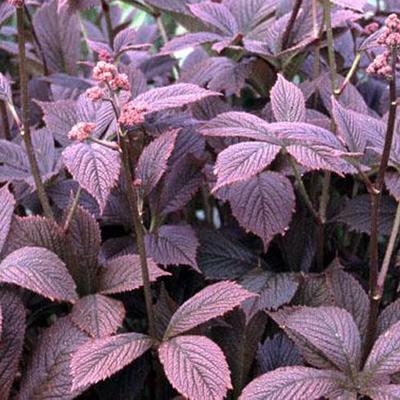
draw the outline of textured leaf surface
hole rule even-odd
[[[201,336],[180,336],[163,343],[159,350],[159,355],[168,379],[178,392],[190,400],[223,400],[231,387],[230,372],[224,355],[220,348],[208,338]]]
[[[299,365],[303,365],[303,360],[299,352],[294,343],[287,338],[284,334],[276,334],[271,338],[267,338],[263,344],[259,346],[257,353],[257,359],[258,369],[261,374],[269,372],[281,367],[285,367]]]
[[[388,330],[391,326],[400,321],[400,299],[396,300],[389,305],[383,309],[378,318],[377,327],[377,336]]]
[[[68,271],[63,261],[55,254],[45,248],[35,247],[25,247],[15,251],[6,257],[0,264],[0,282],[12,283],[37,293],[52,300],[56,300],[74,302],[77,297],[75,284]]]
[[[328,394],[336,389],[338,384],[338,378],[342,378],[340,374],[334,371],[325,370],[317,370],[312,368],[302,367],[283,367],[258,377],[245,387],[239,399],[242,400],[277,400],[286,399],[290,400],[317,399]]]
[[[296,332],[318,349],[341,370],[349,374],[355,373],[359,370],[361,358],[361,339],[357,328],[350,314],[346,311],[337,307],[321,307],[317,308],[304,308],[296,312],[290,316],[287,322],[288,328]]]
[[[384,385],[370,388],[366,391],[369,397],[373,400],[396,400],[400,399],[400,385],[390,384],[392,385]]]
[[[73,356],[71,363],[71,370],[73,378],[73,389],[82,388],[91,384],[96,383],[109,377],[129,364],[139,357],[151,347],[151,340],[145,335],[134,333],[127,333],[106,338],[93,340],[89,341],[79,348]]]
[[[9,392],[18,369],[19,361],[23,348],[25,329],[25,311],[22,303],[18,296],[4,288],[0,288],[0,303],[2,318],[2,327],[0,345],[0,377],[1,397],[5,399],[9,399]]]
[[[83,345],[88,340],[88,336],[83,332],[73,325],[69,317],[65,317],[59,319],[41,335],[39,342],[33,353],[23,377],[20,392],[17,398],[18,400],[47,399],[56,399],[71,400],[77,397],[83,390],[78,390],[72,389],[72,378],[69,365],[73,354],[79,346]]]
[[[126,255],[114,258],[108,261],[105,267],[101,269],[99,280],[99,291],[105,294],[112,294],[130,291],[140,288],[143,284],[141,272],[140,256],[135,254],[136,255]],[[171,275],[169,273],[158,268],[152,259],[148,258],[147,263],[149,271],[150,282],[156,281],[159,277]]]
[[[7,238],[10,229],[12,217],[14,210],[15,204],[15,200],[13,196],[10,192],[8,186],[5,186],[0,189],[0,252],[2,250]]]
[[[9,81],[6,76],[4,76],[1,72],[0,74],[0,100],[6,102],[11,100],[12,98],[11,86]]]
[[[347,310],[352,316],[362,337],[365,333],[367,322],[365,315],[368,315],[369,311],[369,301],[368,296],[356,279],[342,270],[338,269],[331,272],[327,272],[327,283],[332,293],[336,306]]]
[[[66,148],[63,153],[63,159],[66,166],[75,180],[97,200],[101,211],[105,209],[106,202],[112,188],[115,184],[119,176],[120,170],[120,158],[117,152],[98,144],[91,144],[79,143]]]
[[[370,233],[371,223],[370,214],[371,216],[371,207],[369,197],[369,195],[359,195],[348,202],[345,207],[336,218],[336,221],[344,223],[349,226],[351,230],[363,233]],[[380,203],[378,230],[381,235],[389,235],[391,231],[396,210],[396,205],[394,201],[388,197],[383,196]]]
[[[165,45],[161,50],[165,53],[170,53],[190,47],[194,47],[202,44],[215,42],[223,39],[222,35],[210,32],[195,32],[193,33],[189,33],[179,36],[175,37],[167,43]]]
[[[74,324],[94,338],[100,338],[108,336],[116,332],[121,325],[125,316],[125,310],[122,302],[107,297],[99,294],[85,296],[75,303],[70,315]]]
[[[229,147],[220,153],[219,152],[214,170],[217,176],[217,183],[213,190],[215,190],[222,186],[236,182],[246,180],[261,172],[270,165],[280,151],[280,146],[261,142],[244,142],[229,146]]]
[[[140,156],[136,170],[136,179],[139,180],[141,186],[145,194],[148,195],[156,186],[167,168],[167,163],[170,156],[172,154],[177,136],[177,131],[168,131],[156,139],[147,146],[146,146]]]
[[[200,245],[197,258],[199,267],[206,277],[213,280],[232,279],[237,278],[257,266],[260,262],[259,258],[249,249],[245,247],[222,232],[209,230],[199,232]]]
[[[339,6],[351,9],[362,12],[364,11],[365,7],[368,3],[368,1],[366,0],[332,0],[332,3],[339,5]]]
[[[271,103],[274,116],[277,121],[296,122],[304,122],[306,118],[305,98],[301,90],[294,84],[288,81],[279,73],[277,81],[271,90]]]
[[[387,330],[379,336],[375,343],[365,364],[364,369],[368,374],[381,375],[386,375],[393,374],[400,371],[400,321],[394,324]]]
[[[165,334],[165,338],[169,338],[185,332],[195,327],[212,319],[222,315],[240,305],[245,300],[255,295],[249,292],[234,282],[224,281],[209,286],[199,292],[181,305],[172,318]]]
[[[196,259],[196,255],[199,244],[198,240],[194,232],[190,226],[182,226],[164,225],[159,230],[157,234],[147,234],[145,238],[146,248],[149,256],[157,263],[163,265],[189,265],[196,270],[199,271]]]
[[[289,180],[284,176],[274,172],[265,172],[245,182],[238,182],[229,189],[229,199],[233,214],[242,227],[260,237],[266,247],[276,234],[283,233],[287,229],[292,217],[292,213],[295,207],[295,198],[292,186]]]
[[[179,83],[167,87],[155,88],[141,94],[134,99],[134,103],[135,103],[142,107],[145,107],[148,112],[152,112],[170,109],[194,103],[210,96],[215,96],[220,94],[201,88],[197,85],[185,83]]]

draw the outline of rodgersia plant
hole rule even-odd
[[[0,338],[0,400],[88,399],[291,400],[391,400],[400,399],[400,302],[399,298],[400,154],[397,81],[400,57],[400,8],[396,1],[336,0],[224,0],[220,1],[148,0],[113,2],[106,0],[81,0],[11,1],[0,2]]]

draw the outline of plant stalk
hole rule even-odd
[[[6,102],[0,100],[0,111],[3,129],[4,129],[4,139],[10,141],[12,137],[11,134],[11,130],[7,111]]]
[[[101,0],[101,3],[102,9],[106,24],[108,39],[110,47],[113,48],[114,37],[112,23],[110,12],[110,7],[106,0]]]
[[[32,142],[29,120],[29,102],[28,81],[26,69],[25,38],[24,15],[24,9],[21,7],[16,7],[18,38],[19,62],[19,71],[21,94],[22,118],[22,127],[21,134],[23,138],[27,154],[39,199],[43,209],[46,218],[55,219],[41,178],[39,169]]]
[[[293,7],[291,15],[283,35],[282,38],[282,51],[286,49],[288,47],[290,36],[294,26],[294,24],[299,13],[302,4],[302,0],[296,0]]]

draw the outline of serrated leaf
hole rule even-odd
[[[114,294],[137,289],[143,286],[140,259],[139,255],[133,254],[113,258],[106,263],[105,267],[100,270],[98,289],[102,294]],[[147,263],[150,281],[152,282],[156,281],[159,277],[171,275],[169,273],[158,268],[152,259],[148,258]]]
[[[120,159],[119,154],[115,151],[98,144],[92,144],[80,143],[67,147],[63,152],[63,160],[68,170],[76,181],[96,199],[102,212],[106,205],[107,199],[113,186],[115,185],[118,179],[120,171]]]
[[[371,206],[369,196],[368,194],[356,196],[348,202],[343,210],[336,216],[335,221],[345,223],[351,230],[363,233],[370,233],[371,225]],[[396,203],[388,196],[383,196],[380,204],[379,215],[378,230],[380,235],[389,235],[392,228],[394,216],[396,212]]]
[[[288,81],[280,74],[278,74],[277,80],[270,93],[271,99],[271,103],[274,116],[277,121],[296,122],[304,122],[306,118],[305,98],[301,90],[294,84]]]
[[[290,315],[286,323],[289,329],[300,335],[326,356],[339,369],[352,376],[358,372],[361,360],[361,339],[357,328],[350,314],[346,311],[337,307],[326,307],[310,308],[304,307]]]
[[[147,234],[145,238],[146,248],[148,255],[157,263],[163,265],[188,265],[200,272],[197,265],[196,255],[199,244],[198,240],[192,228],[187,225],[178,226],[172,225],[164,225],[159,229],[157,233]]]
[[[224,281],[209,286],[199,292],[181,305],[172,317],[164,337],[167,339],[190,330],[199,325],[224,314],[238,306],[247,299],[256,295],[249,292],[234,282]]]
[[[49,328],[42,334],[29,362],[26,371],[24,372],[20,390],[17,400],[48,399],[56,399],[71,400],[75,398],[83,392],[84,388],[76,389],[72,388],[72,378],[69,366],[73,353],[88,340],[88,336],[74,325],[68,316],[59,319]]]
[[[216,162],[214,171],[217,176],[217,182],[213,190],[216,190],[220,187],[239,181],[243,181],[248,179],[261,172],[270,165],[280,151],[280,146],[261,142],[244,142],[229,146],[228,148],[219,153]]]
[[[200,269],[207,278],[212,280],[235,279],[257,266],[261,262],[257,256],[249,249],[230,238],[222,232],[211,230],[202,231],[198,234],[200,243],[197,259]]]
[[[76,286],[63,261],[55,254],[45,248],[35,247],[25,247],[15,251],[6,257],[0,264],[0,281],[6,283],[11,283],[30,290],[50,299],[62,301],[73,302],[77,299]]]
[[[292,186],[289,180],[282,175],[275,172],[267,171],[244,182],[238,182],[230,187],[228,197],[232,210],[233,214],[243,228],[259,236],[262,240],[266,249],[269,243],[276,234],[283,234],[288,227],[295,207],[295,198]]]
[[[4,399],[8,399],[11,387],[18,369],[19,361],[23,348],[25,329],[25,312],[24,307],[19,297],[9,290],[1,287],[0,294],[0,303],[2,318],[2,326],[0,344],[0,379],[1,395]]]
[[[12,96],[11,87],[10,83],[6,76],[4,76],[1,72],[0,74],[0,101],[8,102],[12,100]]]
[[[76,351],[71,360],[71,370],[73,378],[73,390],[79,389],[98,382],[109,377],[123,368],[138,358],[151,347],[151,340],[148,336],[136,333],[126,333],[106,338],[92,340],[87,342]]]
[[[10,192],[8,186],[5,186],[0,189],[0,252],[1,252],[6,242],[10,229],[13,214],[15,205],[16,204],[15,200],[13,196]]]
[[[23,217],[15,216],[13,219],[3,254],[7,255],[18,249],[25,247],[42,247],[47,249],[58,255],[61,259],[65,260],[65,239],[61,228],[57,223],[47,218],[40,216],[33,216]]]
[[[95,294],[86,296],[78,300],[75,304],[70,315],[73,323],[92,337],[95,338],[100,338],[108,336],[115,333],[120,326],[121,326],[125,316],[125,310],[122,302],[107,297],[100,294]]]
[[[190,400],[224,400],[228,390],[232,388],[229,369],[224,355],[220,348],[213,342],[209,339],[203,336],[179,336],[161,344],[159,351],[159,355],[168,379],[178,392]]]
[[[340,379],[344,380],[344,376],[336,371],[324,370],[319,370],[312,368],[297,366],[299,367],[283,367],[258,377],[247,385],[240,396],[239,400],[275,400],[288,399],[292,400],[315,399],[325,396],[337,389],[339,385]]]
[[[400,385],[391,384],[389,385],[376,386],[368,388],[365,392],[372,400],[396,400],[400,399]]]
[[[387,375],[393,374],[400,371],[400,321],[394,324],[379,336],[374,345],[364,365],[364,371],[368,376]]]
[[[298,282],[292,274],[282,273],[274,274],[268,271],[264,271],[258,267],[241,277],[241,285],[251,292],[259,294],[259,296],[255,298],[247,300],[242,304],[242,308],[246,315],[247,321],[250,321],[259,311],[268,310],[275,310],[281,306],[290,302],[296,293],[298,286]]]
[[[280,333],[275,335],[271,338],[267,338],[261,346],[260,344],[257,353],[257,358],[258,369],[261,375],[281,367],[286,367],[299,365],[303,365],[303,360],[295,344],[291,341],[283,334]]]
[[[201,88],[197,85],[186,83],[179,83],[172,85],[159,88],[155,88],[141,94],[134,99],[133,103],[145,108],[147,112],[154,112],[180,107],[197,102],[210,96],[217,96],[220,94]]]
[[[147,195],[154,189],[166,170],[169,157],[172,154],[177,136],[177,130],[175,130],[166,132],[146,146],[140,156],[136,169],[135,177],[139,181],[144,194]]]
[[[237,23],[235,18],[230,11],[225,5],[209,1],[205,1],[205,2],[189,5],[190,11],[197,17],[208,25],[210,25],[216,28],[224,34],[228,36],[233,35],[238,32],[238,28]]]
[[[365,333],[367,325],[367,320],[364,316],[369,315],[369,299],[367,294],[355,278],[349,274],[340,269],[336,269],[332,271],[327,271],[327,283],[332,293],[336,306],[347,310],[352,316],[357,326],[362,337]]]
[[[367,6],[368,2],[367,0],[332,0],[332,4],[333,3],[342,7],[351,9],[356,11],[363,12],[365,11],[365,7]]]
[[[368,127],[365,120],[365,116],[362,114],[346,108],[341,105],[338,101],[332,98],[332,110],[333,116],[338,128],[339,133],[343,138],[348,148],[352,152],[364,152],[367,143],[368,135],[367,131]]]
[[[391,326],[400,321],[400,299],[397,299],[382,310],[378,318],[377,325],[377,334],[378,336],[390,328]]]
[[[260,118],[248,113],[242,112],[227,112],[219,115],[204,125],[201,130],[202,134],[206,136],[217,137],[239,137],[264,141],[272,140],[273,136],[271,134],[268,123]]]
[[[73,74],[77,71],[77,63],[79,59],[80,43],[80,31],[78,19],[76,15],[67,15],[64,11],[58,12],[58,0],[53,0],[43,4],[33,17],[33,25],[39,42],[43,51],[47,65],[52,72],[59,72],[63,71],[68,73]]]
[[[162,47],[162,53],[166,54],[175,52],[184,49],[191,47],[195,47],[202,44],[216,42],[224,39],[222,35],[210,32],[195,32],[193,33],[189,33],[179,36],[173,38]]]

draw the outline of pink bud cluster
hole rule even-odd
[[[391,79],[394,73],[391,60],[393,52],[393,49],[397,49],[400,48],[400,20],[396,14],[392,14],[387,17],[385,24],[386,28],[383,32],[379,37],[377,41],[378,44],[387,48],[383,53],[378,55],[368,67],[367,69],[367,73],[386,79]]]
[[[84,122],[79,122],[73,126],[68,134],[69,139],[71,140],[82,141],[80,142],[87,140],[91,134],[92,134],[96,127],[96,123]]]
[[[98,55],[100,60],[105,62],[108,63],[112,63],[114,60],[113,56],[105,49],[103,49],[99,51]]]
[[[94,80],[98,82],[98,85],[94,87],[87,90],[86,94],[89,99],[93,101],[98,101],[104,98],[107,93],[107,89],[114,91],[124,90],[129,91],[130,89],[130,83],[127,75],[123,73],[119,73],[115,65],[105,61],[99,61],[94,68],[92,76]]]
[[[8,0],[8,3],[13,6],[19,8],[23,7],[24,5],[24,0]]]
[[[145,119],[146,108],[138,105],[132,101],[127,103],[122,107],[120,115],[118,122],[122,125],[126,127],[133,127],[144,123]]]
[[[368,36],[376,32],[379,28],[380,27],[378,23],[377,22],[373,22],[365,26],[363,30],[363,34]]]

